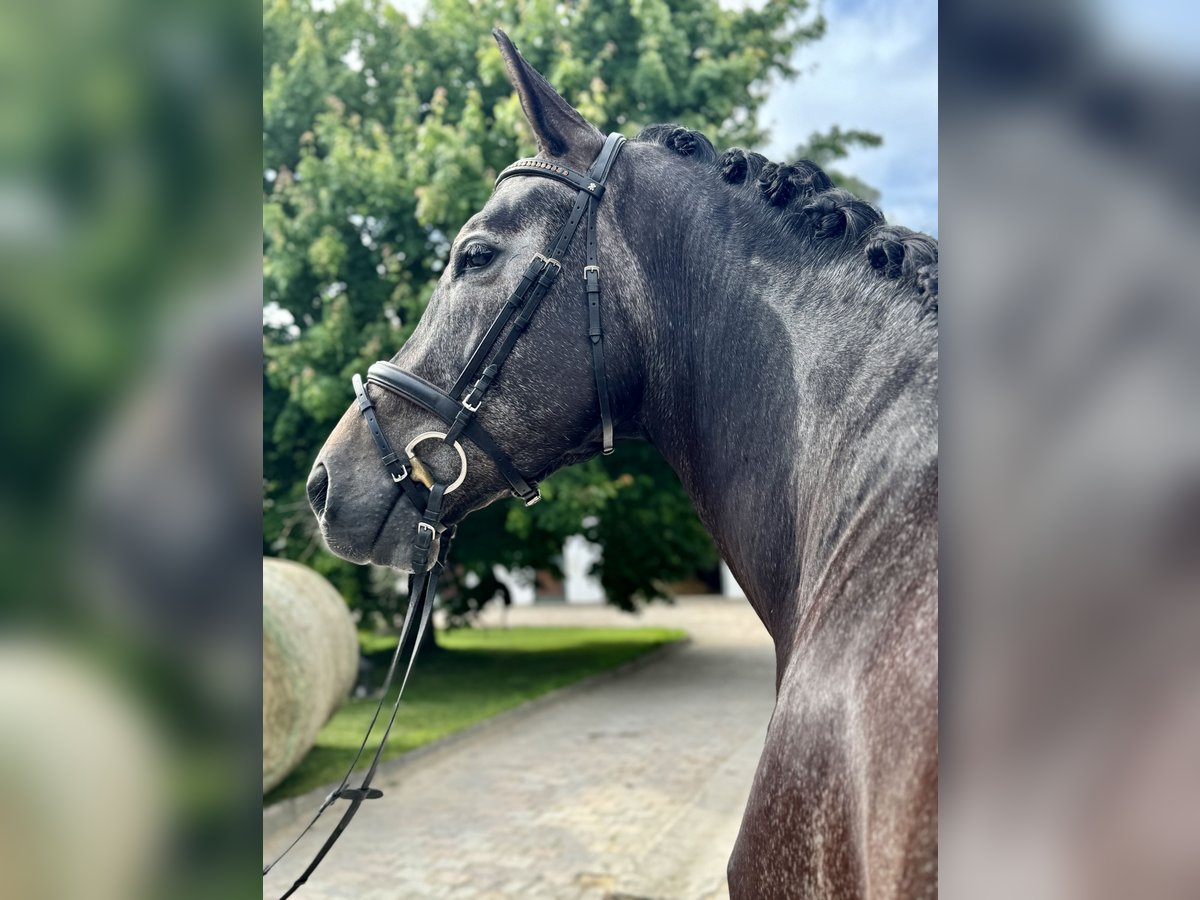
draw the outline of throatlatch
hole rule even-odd
[[[533,158],[516,161],[497,176],[496,185],[508,177],[531,175],[552,178],[575,188],[577,196],[568,219],[558,231],[547,254],[536,254],[475,349],[449,393],[388,361],[379,361],[369,366],[367,382],[410,400],[446,423],[445,432],[431,431],[417,435],[407,445],[403,458],[392,447],[379,422],[363,381],[356,373],[352,380],[358,407],[377,446],[385,470],[421,516],[414,539],[408,605],[398,643],[381,690],[380,699],[358,751],[339,786],[327,796],[308,825],[275,860],[263,867],[264,877],[306,835],[336,799],[348,800],[350,805],[311,862],[280,900],[290,897],[309,879],[365,800],[381,798],[383,792],[371,786],[421,642],[432,615],[438,580],[445,567],[456,527],[442,528],[444,498],[464,483],[468,461],[459,439],[466,438],[490,458],[514,495],[530,506],[542,498],[536,483],[522,476],[509,456],[503,452],[476,417],[501,368],[557,278],[580,222],[584,223],[586,258],[582,274],[588,309],[588,334],[598,399],[603,454],[614,452],[614,430],[605,366],[600,305],[600,275],[596,215],[610,169],[626,139],[613,132],[585,175],[551,160]],[[369,768],[356,788],[349,783],[371,736],[391,686],[414,618],[419,624],[391,714]],[[432,481],[415,455],[416,445],[436,438],[457,451],[461,468],[455,479],[445,484]],[[439,553],[429,567],[433,542],[440,538]]]

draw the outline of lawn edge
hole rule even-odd
[[[383,781],[432,754],[479,737],[486,732],[518,721],[548,706],[659,661],[691,644],[692,638],[686,634],[680,638],[661,645],[611,669],[591,675],[508,709],[381,763],[377,772],[377,783]],[[285,825],[294,822],[300,815],[314,812],[338,783],[334,782],[313,789],[303,794],[280,800],[263,807],[263,839]]]

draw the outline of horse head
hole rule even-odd
[[[453,242],[445,268],[414,333],[388,364],[377,364],[321,450],[308,481],[308,496],[330,550],[349,560],[419,571],[430,559],[412,559],[423,511],[422,492],[440,484],[437,532],[511,491],[529,502],[537,498],[535,483],[560,467],[610,448],[614,400],[628,396],[633,379],[632,329],[613,299],[634,291],[636,264],[616,225],[611,202],[600,203],[605,187],[586,175],[606,149],[606,138],[557,94],[499,30],[495,35],[540,153],[505,171],[485,206],[468,220]],[[423,405],[402,390],[388,390],[389,372],[432,401]],[[598,286],[604,271],[604,343],[599,336]],[[614,135],[608,155],[614,158],[623,140]],[[600,251],[603,268],[588,265]],[[455,431],[454,419],[470,421]]]

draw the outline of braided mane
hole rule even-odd
[[[829,177],[816,163],[803,159],[789,165],[776,163],[755,152],[733,147],[720,155],[705,135],[671,123],[645,127],[634,140],[657,144],[697,164],[710,167],[723,182],[752,194],[782,218],[785,224],[811,251],[831,257],[847,253],[859,253],[879,277],[899,280],[910,285],[922,312],[936,319],[938,308],[938,248],[936,239],[906,228],[887,224],[881,212],[871,204],[834,185]]]

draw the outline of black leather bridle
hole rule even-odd
[[[290,897],[308,880],[365,800],[382,797],[382,791],[371,786],[433,608],[439,577],[444,569],[455,528],[443,528],[444,498],[465,481],[467,461],[459,439],[464,437],[488,456],[515,495],[530,506],[542,498],[536,483],[522,476],[513,462],[480,423],[476,415],[508,356],[562,270],[562,264],[581,221],[584,225],[586,256],[583,272],[589,319],[588,333],[599,405],[603,454],[613,452],[614,431],[605,365],[600,310],[599,266],[596,216],[609,171],[626,139],[613,132],[586,174],[551,160],[533,158],[518,160],[499,174],[496,184],[509,177],[532,175],[555,179],[578,191],[569,216],[552,241],[548,255],[536,254],[470,357],[451,389],[447,392],[385,360],[370,365],[366,381],[413,402],[443,421],[446,432],[428,431],[413,437],[400,458],[380,426],[374,406],[359,375],[352,379],[359,409],[379,450],[383,466],[421,515],[413,545],[408,608],[377,706],[360,748],[338,787],[328,795],[309,824],[275,860],[264,867],[264,876],[289,852],[338,798],[351,803],[311,863],[280,900]],[[391,715],[371,763],[358,788],[348,786],[379,716],[414,618],[419,624]],[[451,483],[434,482],[414,453],[417,444],[436,438],[459,453],[460,471]],[[441,534],[438,556],[427,570],[433,542]]]

